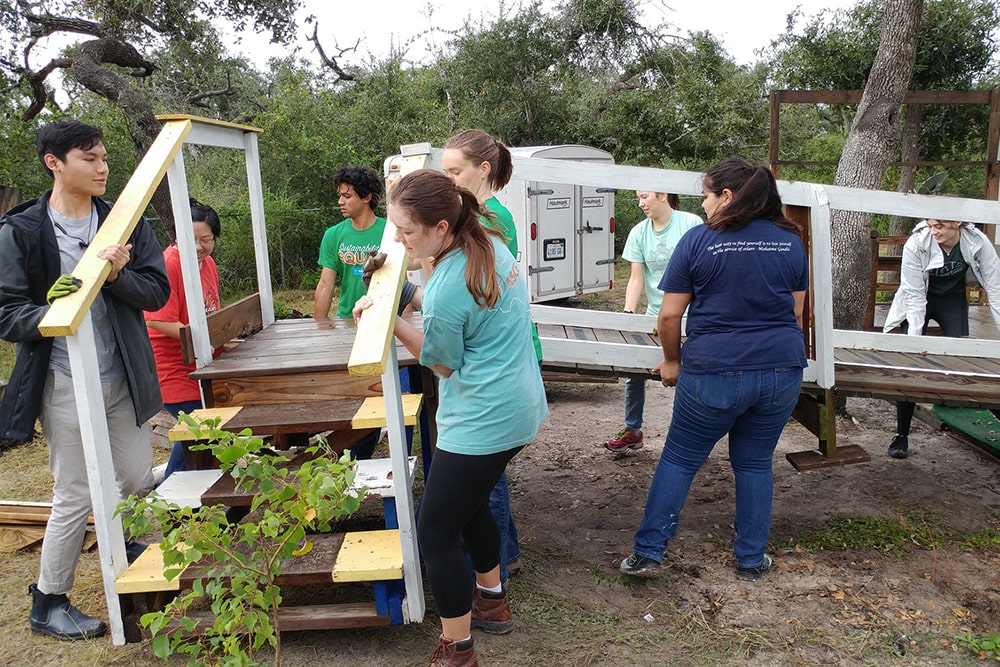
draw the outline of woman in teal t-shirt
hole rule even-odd
[[[433,258],[433,270],[423,293],[423,331],[399,318],[394,333],[404,346],[440,377],[437,448],[425,484],[417,530],[428,579],[442,625],[441,640],[432,662],[449,658],[473,662],[475,653],[471,627],[498,634],[511,631],[513,621],[500,578],[500,534],[489,508],[489,496],[511,458],[533,439],[548,413],[540,373],[531,342],[529,296],[518,265],[497,235],[479,222],[481,208],[474,194],[455,185],[441,172],[421,169],[402,178],[389,195],[389,217],[397,227],[396,240],[403,243],[412,258]],[[364,296],[354,310],[358,314],[372,302]],[[469,571],[462,542],[471,556],[476,575]]]
[[[482,222],[496,230],[504,237],[505,245],[515,259],[519,256],[517,236],[512,215],[497,199],[494,192],[506,186],[512,175],[512,159],[509,149],[501,142],[480,129],[469,129],[456,134],[446,143],[442,156],[442,168],[453,182],[475,194],[481,205],[492,212],[493,216],[481,216]],[[508,480],[504,472],[490,496],[490,507],[501,534],[501,581],[506,582],[509,574],[519,567],[521,554],[518,535],[511,507]],[[538,363],[542,358],[542,350],[535,326],[531,323],[532,341]]]

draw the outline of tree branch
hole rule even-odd
[[[314,44],[319,54],[322,64],[326,67],[331,69],[336,73],[338,77],[334,83],[341,81],[354,81],[356,77],[345,72],[337,62],[336,57],[342,56],[346,52],[355,50],[360,42],[360,38],[354,47],[339,49],[337,56],[332,59],[327,56],[318,38],[318,22],[314,26],[313,35],[309,38]]]
[[[235,90],[232,86],[231,81],[231,76],[228,70],[226,76],[227,80],[227,84],[224,89],[210,90],[191,94],[185,99],[185,103],[202,108],[209,108],[208,100],[212,98],[234,94]]]

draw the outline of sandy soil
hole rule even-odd
[[[829,518],[846,516],[905,517],[930,510],[945,524],[965,530],[991,529],[996,536],[1000,511],[1000,467],[973,447],[917,421],[907,460],[890,459],[885,452],[894,429],[894,410],[886,401],[850,399],[848,408],[854,419],[841,419],[838,428],[840,443],[860,445],[872,456],[871,462],[799,473],[785,459],[785,453],[816,449],[816,439],[793,420],[784,431],[775,456],[775,492],[771,541],[776,569],[756,585],[736,580],[731,550],[734,484],[724,441],[719,444],[695,480],[677,534],[668,549],[665,580],[650,588],[618,589],[622,596],[653,600],[662,595],[676,599],[678,612],[702,618],[717,631],[751,629],[767,637],[774,648],[753,653],[758,664],[853,664],[851,635],[861,630],[897,640],[912,654],[933,654],[935,664],[959,664],[957,654],[946,658],[948,638],[970,629],[979,634],[1000,629],[1000,588],[995,575],[1000,559],[997,553],[964,552],[948,547],[931,551],[913,548],[898,556],[873,551],[808,553],[784,545],[808,529],[823,527]],[[628,554],[666,433],[673,391],[650,382],[645,415],[645,447],[614,456],[599,443],[620,428],[624,385],[555,385],[550,392],[551,416],[534,444],[514,465],[515,511],[530,562],[536,552],[561,554],[568,569],[578,572],[598,567],[605,576],[614,578],[619,561]],[[554,573],[540,582],[542,586],[574,587],[574,578]],[[797,636],[827,637],[829,646],[796,647]],[[893,650],[872,664],[886,664],[896,655]],[[608,603],[630,608],[624,599]]]

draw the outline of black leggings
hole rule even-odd
[[[499,565],[500,536],[487,500],[508,463],[524,446],[494,454],[484,455],[464,455],[438,450],[434,454],[421,501],[417,530],[418,539],[438,615],[443,618],[461,617],[471,611],[475,581],[463,552],[463,540],[477,572],[487,573]]]
[[[927,296],[927,306],[922,334],[926,334],[929,322],[933,319],[940,327],[944,337],[961,337],[969,335],[968,305],[965,290],[961,292],[945,296]],[[909,435],[916,404],[912,402],[901,401],[897,403],[897,434],[905,436]],[[904,321],[901,326],[902,332],[907,334],[908,328],[908,323]]]

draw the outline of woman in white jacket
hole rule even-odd
[[[969,335],[968,307],[966,296],[966,274],[970,271],[978,283],[986,290],[994,320],[1000,327],[1000,258],[988,237],[969,223],[931,219],[918,223],[903,248],[899,288],[890,307],[883,331],[888,332],[900,324],[903,334],[924,335],[929,320],[936,320],[944,336],[960,337]],[[896,459],[908,456],[908,437],[915,403],[900,401],[897,405],[897,432],[889,445],[888,454]]]

